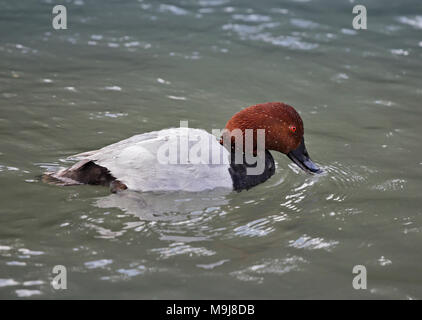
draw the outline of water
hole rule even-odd
[[[352,1],[272,1],[232,0],[166,1],[63,1],[68,10],[68,30],[55,31],[51,26],[52,1],[0,1],[0,298],[276,298],[422,298],[421,248],[422,234],[421,184],[422,154],[421,147],[422,4],[419,0],[388,3],[380,0],[368,2],[368,31],[352,30]],[[70,164],[63,160],[69,155],[98,148],[135,134],[179,125],[179,120],[189,120],[190,127],[222,128],[231,115],[246,106],[267,101],[283,101],[297,107],[304,121],[307,146],[312,157],[327,173],[317,177],[301,173],[286,156],[272,152],[279,168],[269,181],[245,193],[216,191],[197,194],[179,193],[110,195],[107,188],[90,186],[58,187],[40,182],[41,172]],[[68,273],[68,290],[55,291],[50,284],[54,265],[65,265]],[[365,265],[368,273],[368,290],[353,290],[353,266]]]

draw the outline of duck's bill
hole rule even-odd
[[[305,146],[304,139],[302,137],[302,141],[298,148],[288,153],[287,156],[297,165],[303,170],[306,172],[311,173],[322,173],[322,170],[318,168],[315,164],[310,158]]]

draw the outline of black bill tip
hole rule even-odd
[[[311,160],[305,146],[304,139],[302,137],[302,141],[298,148],[288,153],[287,156],[297,165],[303,170],[306,172],[313,174],[319,174],[323,172],[320,168],[317,167],[315,163]]]

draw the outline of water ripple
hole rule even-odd
[[[309,249],[307,250],[324,249],[330,251],[340,242],[333,240],[331,240],[327,241],[322,238],[312,238],[306,235],[304,235],[297,239],[298,240],[293,240],[289,241],[289,246],[300,249]]]
[[[282,275],[294,271],[300,270],[300,266],[308,262],[301,257],[297,256],[292,256],[282,259],[265,259],[259,263],[238,271],[231,272],[230,275],[231,275],[242,281],[250,281],[259,283],[263,283],[265,274],[269,274]]]
[[[193,247],[187,244],[176,242],[178,243],[172,243],[169,247],[157,248],[149,250],[152,252],[158,253],[161,259],[167,259],[171,257],[179,255],[198,256],[211,256],[216,254],[216,252],[207,249],[203,247]]]
[[[233,230],[235,235],[239,236],[256,237],[256,236],[260,237],[265,236],[274,231],[275,231],[274,227],[272,226],[265,226],[271,222],[271,221],[265,218],[261,218],[254,221],[249,222],[245,225],[244,225],[237,227]]]
[[[246,22],[267,22],[271,21],[271,17],[263,15],[253,14],[248,15],[240,14],[235,14],[231,16],[234,20],[238,20]]]
[[[417,29],[422,29],[422,16],[417,16],[411,17],[401,16],[397,18],[397,21],[401,22],[401,23],[409,25]]]

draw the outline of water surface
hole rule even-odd
[[[422,298],[421,250],[422,236],[421,182],[422,156],[421,146],[422,2],[407,0],[389,3],[379,0],[368,2],[368,31],[355,31],[352,27],[354,1],[257,1],[247,0],[113,1],[87,0],[63,1],[68,10],[68,29],[56,31],[51,26],[53,1],[0,1],[0,298],[139,298],[143,299],[228,298],[336,298],[409,299]],[[327,173],[321,176],[310,176],[297,169],[286,156],[272,152],[277,163],[277,173],[267,182],[251,190],[237,193],[218,190],[200,193],[130,193],[110,195],[107,188],[90,186],[58,187],[40,182],[41,172],[69,165],[66,156],[94,149],[143,132],[178,126],[180,120],[189,120],[189,126],[207,129],[222,128],[231,115],[246,106],[267,101],[282,101],[294,106],[304,119],[307,147],[312,157]],[[55,291],[50,284],[54,265],[65,265],[68,271],[68,290]],[[368,290],[353,290],[353,266],[365,265],[368,272]]]

